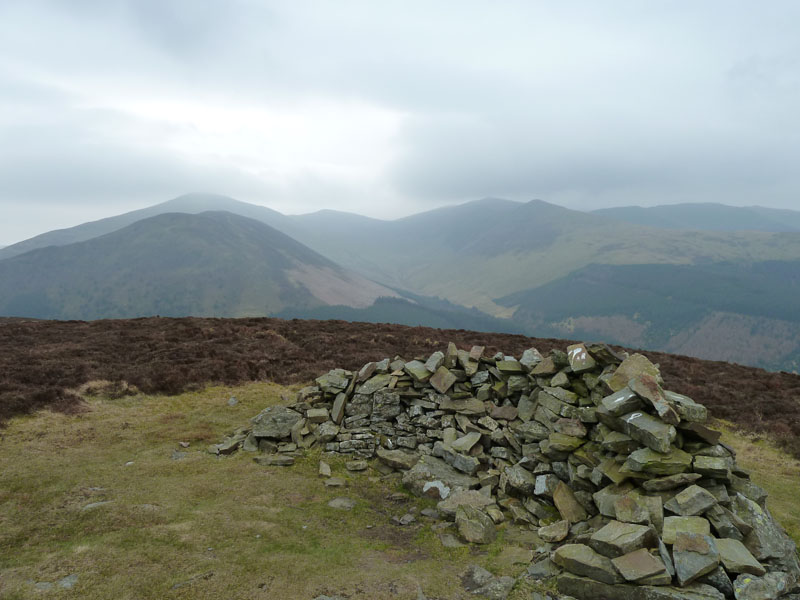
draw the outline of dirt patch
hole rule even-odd
[[[33,321],[0,319],[0,421],[44,407],[65,412],[81,410],[81,398],[72,391],[91,381],[123,382],[143,392],[173,394],[210,383],[235,384],[250,381],[272,381],[283,384],[306,382],[334,367],[357,369],[367,362],[384,356],[425,357],[451,340],[463,348],[482,344],[490,355],[498,350],[517,355],[533,345],[543,352],[564,347],[571,341],[514,335],[338,321],[284,320],[264,318],[229,319],[195,318],[168,319],[155,317],[129,320],[71,321]],[[800,376],[738,365],[645,351],[649,359],[660,364],[667,388],[685,394],[706,405],[715,417],[726,419],[747,430],[766,433],[796,456],[800,456]]]

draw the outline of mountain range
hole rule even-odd
[[[490,198],[388,221],[328,210],[293,216],[219,195],[189,194],[145,209],[41,235],[0,250],[0,315],[71,319],[169,315],[243,316],[251,315],[381,321],[591,339],[793,371],[800,366],[800,311],[794,310],[800,286],[800,212],[709,204],[578,212],[538,200],[523,203]]]

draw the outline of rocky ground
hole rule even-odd
[[[12,416],[45,407],[63,411],[80,410],[80,399],[72,390],[94,380],[124,381],[148,393],[176,393],[212,382],[231,384],[264,380],[285,383],[307,382],[333,368],[357,369],[377,356],[404,356],[427,355],[451,341],[464,348],[482,344],[488,355],[499,350],[518,355],[533,345],[545,354],[553,348],[565,348],[569,341],[510,335],[382,324],[269,319],[147,318],[130,320],[78,321],[63,322],[0,319],[0,422]],[[800,456],[800,375],[771,372],[739,365],[647,351],[643,354],[661,366],[667,388],[689,396],[708,407],[713,417],[728,420],[747,430],[765,434],[796,456]]]

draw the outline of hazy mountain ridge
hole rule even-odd
[[[154,271],[142,263],[142,256],[163,253],[167,230],[111,247],[94,248],[101,255],[95,270],[116,255],[116,269],[100,278],[66,277],[72,260],[92,261],[75,247],[101,238],[49,249],[46,261],[35,250],[0,262],[0,280],[9,283],[10,263],[23,284],[0,289],[0,314],[73,318],[88,318],[150,314],[239,316],[280,314],[289,317],[350,319],[603,339],[653,349],[670,349],[708,358],[731,357],[730,349],[710,348],[709,339],[725,339],[725,325],[742,337],[749,326],[767,367],[797,369],[793,337],[800,338],[790,313],[794,306],[767,301],[765,297],[797,298],[796,289],[783,290],[800,269],[800,233],[784,232],[682,230],[632,224],[605,214],[579,212],[537,200],[524,203],[490,198],[388,221],[328,210],[302,215],[287,215],[222,196],[194,193],[139,211],[47,234],[5,249],[12,253],[29,246],[91,236],[94,232],[111,229],[110,235],[121,234],[120,225],[160,211],[179,210],[194,214],[208,208],[223,208],[240,214],[239,229],[246,221],[252,237],[280,238],[298,252],[298,261],[268,274],[252,255],[253,239],[243,247],[226,245],[226,239],[240,236],[210,226],[179,238],[206,257],[205,276],[191,278],[183,265],[161,261]],[[753,364],[746,351],[732,354],[742,363]],[[127,285],[118,275],[125,272],[137,285]],[[246,257],[240,265],[230,257],[238,254]],[[235,289],[242,289],[242,299],[233,299]],[[30,280],[38,279],[40,287],[33,291]],[[359,272],[342,276],[340,268]],[[778,263],[786,267],[775,275]]]
[[[167,315],[266,315],[289,306],[308,308],[332,303],[366,307],[382,296],[396,296],[395,292],[348,271],[284,234],[258,221],[224,212],[206,212],[198,215],[168,213],[148,218],[98,238],[65,246],[41,248],[0,262],[0,313],[5,315],[69,319],[121,318],[155,314]],[[333,299],[314,292],[322,287]],[[331,281],[340,283],[338,288],[331,288]]]
[[[759,206],[737,207],[716,203],[694,203],[688,204],[663,205],[651,207],[629,206],[594,210],[593,214],[605,216],[628,223],[659,228],[714,231],[754,231],[777,232],[800,232],[800,212],[783,209],[773,209]]]

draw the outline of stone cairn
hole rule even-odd
[[[403,484],[413,493],[439,499],[438,511],[455,522],[462,539],[475,544],[494,541],[497,524],[507,520],[538,531],[542,544],[528,573],[539,578],[556,577],[558,592],[582,599],[687,600],[764,600],[798,592],[800,572],[794,544],[766,510],[766,494],[736,463],[734,450],[719,442],[721,434],[705,426],[706,408],[683,395],[663,389],[659,369],[641,354],[620,356],[604,344],[576,344],[544,356],[532,347],[518,359],[506,355],[484,356],[484,347],[463,350],[450,343],[445,351],[408,362],[399,357],[366,364],[356,373],[336,368],[299,391],[294,405],[269,407],[252,419],[252,425],[210,449],[220,455],[240,449],[261,453],[255,461],[268,465],[290,465],[299,451],[313,446],[362,460],[377,457],[385,468],[401,471]]]

